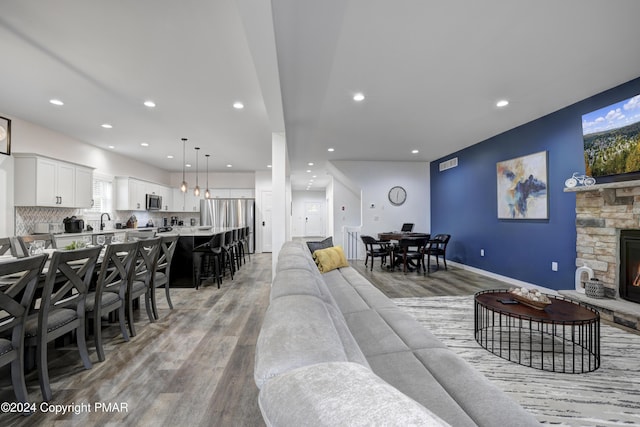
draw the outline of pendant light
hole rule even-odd
[[[181,182],[180,190],[184,193],[186,193],[188,186],[188,185],[185,179],[185,153],[185,149],[187,138],[182,138],[183,146],[183,160],[182,165],[183,163],[182,184]]]
[[[209,188],[209,184],[208,179],[209,178],[208,173],[208,163],[210,155],[208,154],[205,155],[206,159],[206,179],[207,185],[206,183],[205,199],[209,199],[211,196]]]
[[[200,189],[198,183],[198,159],[199,147],[195,147],[196,153],[196,185],[194,189],[194,194],[197,198],[200,194]]]

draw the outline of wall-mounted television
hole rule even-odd
[[[595,178],[604,177],[610,178],[602,181],[612,181],[630,179],[637,179],[640,172],[640,94],[589,113],[582,116],[584,155],[586,174]]]

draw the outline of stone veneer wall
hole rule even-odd
[[[610,297],[618,297],[619,239],[621,229],[640,229],[640,185],[621,188],[603,188],[599,186],[591,187],[588,191],[584,188],[576,192],[576,223],[577,237],[576,248],[577,254],[576,267],[586,265],[594,270],[594,276],[603,282],[606,289],[606,295]]]

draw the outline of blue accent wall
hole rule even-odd
[[[576,171],[584,174],[583,148],[581,116],[589,112],[640,93],[640,77],[558,111],[432,162],[430,166],[431,186],[431,234],[444,233],[453,235],[446,253],[448,259],[487,271],[553,289],[573,289],[574,283],[576,250],[575,193],[564,193],[564,181]],[[548,220],[498,220],[497,215],[497,200],[496,163],[546,150],[548,157]],[[439,163],[457,156],[459,166],[439,173]],[[552,271],[552,262],[558,262],[558,271]],[[481,248],[486,256],[480,257]]]

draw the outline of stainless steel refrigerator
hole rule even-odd
[[[200,211],[200,224],[204,226],[210,225],[214,227],[240,227],[249,226],[249,249],[250,253],[254,253],[255,243],[255,199],[225,199],[217,198],[215,199],[207,199],[201,200]]]

